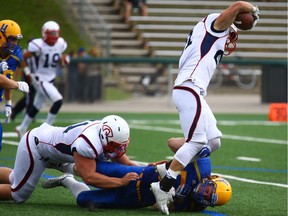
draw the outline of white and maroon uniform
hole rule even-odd
[[[213,28],[213,23],[220,14],[210,14],[197,24],[192,30],[188,36],[187,41],[179,61],[179,73],[175,81],[173,93],[173,100],[179,114],[182,130],[187,144],[194,143],[203,144],[207,144],[209,140],[223,136],[216,125],[216,120],[210,108],[203,97],[207,94],[207,88],[215,70],[223,55],[225,46],[226,40],[229,35],[229,29],[222,31],[218,31]],[[175,158],[184,165],[187,165],[187,159],[182,160],[184,151],[177,151]],[[202,148],[200,144],[189,156],[190,160]]]
[[[44,123],[39,127],[27,132],[22,138],[18,147],[14,169],[9,178],[11,185],[13,199],[17,202],[24,202],[29,198],[36,186],[41,176],[45,169],[46,163],[50,162],[53,163],[74,163],[73,151],[77,151],[81,156],[93,159],[104,159],[105,157],[99,135],[100,125],[100,121],[87,121],[66,127],[59,127],[51,126],[46,123]]]
[[[38,38],[33,40],[29,42],[28,47],[28,51],[35,53],[37,68],[35,75],[39,81],[36,88],[37,92],[34,101],[34,105],[39,111],[42,107],[42,106],[46,99],[54,103],[54,102],[64,99],[60,93],[57,89],[53,84],[54,79],[55,81],[57,67],[59,67],[59,61],[63,53],[67,47],[67,43],[61,36],[53,46],[49,46],[42,38]]]

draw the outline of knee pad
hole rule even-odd
[[[209,140],[207,145],[210,147],[211,151],[212,152],[218,149],[218,147],[219,149],[221,145],[221,141],[220,137],[216,137],[218,138],[215,138],[211,140]]]
[[[57,114],[61,107],[63,102],[63,100],[59,100],[55,102],[52,106],[50,110],[50,113],[55,114],[53,115]]]
[[[191,162],[198,152],[202,149],[204,145],[200,143],[192,142],[188,142],[190,143],[186,143],[175,153],[174,157],[177,161],[183,165],[183,167],[186,167],[189,162]]]
[[[34,118],[37,114],[39,111],[35,106],[32,106],[31,109],[29,109],[28,113],[27,113],[30,118]]]

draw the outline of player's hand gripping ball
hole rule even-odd
[[[240,13],[236,16],[236,20],[235,18],[234,24],[238,29],[243,30],[249,30],[253,28],[254,19],[254,15],[253,17],[252,13],[246,12],[242,12]]]

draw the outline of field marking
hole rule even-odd
[[[214,175],[218,175],[228,179],[250,183],[266,185],[278,186],[279,187],[288,188],[288,185],[286,184],[275,183],[269,182],[263,182],[249,179],[237,177],[235,176],[227,175],[216,173],[211,173]],[[149,163],[145,162],[133,160],[135,162],[139,164],[140,165],[147,166],[148,164]],[[19,145],[17,144],[19,143],[10,141],[12,142],[6,140],[5,142],[6,144],[15,145]],[[3,141],[4,143],[4,140]]]
[[[248,141],[264,143],[270,143],[275,144],[288,145],[288,144],[287,140],[279,140],[262,138],[248,137],[235,135],[231,135],[223,134],[222,138],[225,139],[239,140],[244,141]],[[170,128],[160,127],[151,126],[139,125],[132,124],[131,123],[130,128],[135,129],[145,130],[152,131],[158,131],[163,132],[184,134],[183,133],[181,129]]]
[[[259,158],[253,158],[249,157],[239,156],[240,157],[235,158],[239,160],[250,161],[255,162],[259,162],[262,160]]]
[[[288,185],[286,184],[275,183],[269,182],[263,182],[255,180],[254,180],[243,178],[238,177],[229,175],[222,174],[216,173],[211,173],[214,175],[218,175],[225,178],[239,181],[249,183],[257,184],[268,185],[275,186],[279,187],[288,188]]]
[[[222,137],[224,139],[238,140],[245,141],[263,143],[268,143],[284,145],[288,145],[288,141],[286,140],[279,140],[263,138],[247,137],[243,136],[233,135],[223,134]],[[145,130],[152,131],[156,131],[172,133],[176,133],[183,134],[182,130],[180,129],[171,128],[161,127],[150,126],[144,125],[130,124],[130,128],[135,129]],[[4,132],[2,136],[6,138],[11,137],[17,137],[17,133],[15,132]]]
[[[243,120],[235,121],[219,120],[218,122],[217,120],[217,125],[228,125],[232,126],[239,125],[252,125],[271,126],[275,126],[286,125],[286,123],[285,122],[281,122],[263,121],[255,121]],[[178,120],[128,120],[129,123],[136,124],[165,124],[180,125],[180,121]]]

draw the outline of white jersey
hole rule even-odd
[[[48,123],[44,123],[35,131],[34,135],[38,140],[37,148],[44,161],[48,161],[53,163],[57,163],[74,162],[73,151],[77,151],[77,153],[84,157],[94,159],[103,157],[103,149],[99,135],[100,125],[100,121],[85,121],[80,123],[66,127],[57,127],[46,124]]]
[[[27,200],[30,196],[38,183],[40,178],[46,167],[47,163],[69,163],[74,162],[73,151],[77,151],[77,153],[84,157],[94,159],[101,159],[99,160],[107,159],[104,154],[102,145],[99,137],[100,123],[102,121],[86,121],[66,127],[59,127],[51,126],[46,123],[44,123],[39,127],[27,132],[22,138],[18,146],[14,168],[9,177],[12,187],[11,185],[12,196],[15,202],[19,203]]]
[[[187,38],[186,44],[183,51],[179,61],[179,73],[175,81],[175,86],[181,85],[185,80],[191,80],[195,86],[197,86],[204,90],[204,93],[206,93],[207,88],[215,70],[217,65],[220,61],[223,55],[225,47],[226,40],[229,35],[229,29],[222,31],[218,31],[213,28],[213,24],[216,19],[220,14],[215,12],[214,14],[210,14],[201,21],[194,27],[190,33]]]
[[[67,44],[65,40],[64,40],[61,36],[53,46],[50,46],[41,38],[34,39],[29,42],[28,47],[28,51],[31,52],[35,53],[35,54],[37,61],[37,67],[36,74],[39,78],[41,80],[50,82],[54,80],[56,76],[56,69],[62,54],[66,49],[67,48]]]

